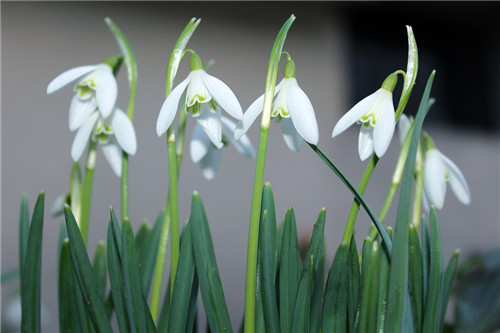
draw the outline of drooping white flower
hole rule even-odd
[[[336,136],[343,132],[356,122],[361,125],[358,143],[358,150],[360,158],[363,161],[374,153],[379,157],[383,156],[387,150],[395,130],[396,121],[395,116],[395,111],[392,98],[392,92],[396,83],[397,78],[396,74],[391,74],[384,82],[381,88],[363,99],[355,105],[338,121],[333,130],[332,137]]]
[[[319,131],[313,107],[308,97],[299,86],[295,77],[295,65],[290,58],[285,65],[285,74],[283,79],[275,88],[275,97],[272,108],[271,117],[281,124],[283,136],[286,144],[292,151],[297,152],[301,149],[303,140],[315,145],[319,142]],[[238,123],[234,134],[236,139],[242,137],[248,130],[255,120],[263,110],[264,98],[264,94],[252,103],[245,113],[242,120]]]
[[[103,118],[107,118],[114,109],[117,97],[117,83],[111,67],[107,64],[102,64],[83,66],[72,68],[62,73],[50,82],[47,88],[47,94],[51,94],[72,82],[78,80],[74,88],[75,94],[71,102],[69,122],[69,126],[72,131],[78,129],[97,108]]]
[[[221,148],[215,147],[200,124],[196,124],[193,130],[190,143],[190,153],[192,161],[200,166],[203,176],[208,180],[212,179],[215,175],[220,165],[222,156]],[[250,158],[255,158],[256,154],[254,149],[247,135],[244,135],[237,140],[234,138],[233,133],[236,126],[232,121],[225,117],[221,117],[222,133],[222,139],[223,145],[231,143],[240,154]]]
[[[236,97],[229,87],[222,81],[206,73],[202,68],[201,59],[195,54],[191,54],[191,71],[187,78],[171,91],[162,106],[157,120],[156,129],[158,136],[161,136],[171,125],[177,112],[180,99],[186,89],[185,100],[186,112],[191,113],[216,147],[222,147],[221,116],[221,108],[233,117],[239,120],[244,116],[240,105]]]
[[[116,107],[108,118],[103,118],[100,113],[96,111],[90,114],[83,124],[79,128],[74,139],[71,151],[71,155],[74,161],[78,161],[87,146],[89,139],[99,143],[108,162],[117,176],[121,177],[122,151],[124,151],[130,155],[136,154],[137,144],[135,131],[132,123],[125,113]]]
[[[469,188],[464,176],[458,167],[447,157],[434,147],[427,150],[425,154],[424,171],[424,206],[428,211],[432,205],[439,209],[443,208],[447,187],[448,183],[459,201],[466,205],[470,203],[471,199],[471,196]]]

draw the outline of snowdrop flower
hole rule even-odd
[[[284,79],[275,87],[275,93],[276,97],[274,100],[271,117],[281,124],[283,136],[286,144],[292,151],[297,152],[301,149],[303,140],[315,145],[319,142],[319,131],[313,107],[308,97],[299,86],[295,77],[295,66],[292,60],[288,59],[285,65]],[[250,105],[243,118],[238,124],[234,134],[236,139],[242,137],[248,130],[255,120],[263,110],[264,99],[264,95],[262,95]]]
[[[71,154],[74,161],[78,161],[87,146],[89,139],[99,143],[108,162],[117,176],[121,177],[122,151],[124,151],[130,155],[136,154],[137,145],[135,131],[132,123],[125,113],[116,107],[108,118],[103,118],[98,111],[92,112],[78,130],[72,145]]]
[[[433,205],[440,210],[443,206],[448,183],[459,201],[466,205],[470,204],[471,198],[470,191],[464,176],[458,167],[447,157],[438,150],[430,137],[426,136],[425,141],[427,149],[425,154],[424,171],[424,205],[427,210]]]
[[[192,133],[190,145],[190,154],[193,162],[199,164],[203,175],[207,180],[211,180],[215,175],[220,165],[222,155],[222,151],[218,148],[214,146],[210,139],[204,131],[201,125],[197,124],[194,128]],[[234,138],[233,133],[236,126],[232,121],[225,117],[221,117],[222,133],[222,141],[224,145],[231,143],[241,155],[251,158],[255,158],[256,154],[254,149],[247,135],[244,135],[237,140]]]
[[[239,120],[243,117],[242,109],[236,97],[227,85],[220,80],[206,73],[203,69],[201,60],[197,54],[192,52],[190,62],[191,71],[187,78],[178,85],[168,96],[162,106],[157,120],[156,129],[158,136],[161,136],[171,125],[176,114],[181,96],[186,89],[185,100],[186,112],[191,113],[216,147],[222,147],[221,116],[221,108],[233,117]]]
[[[68,70],[62,73],[50,82],[47,88],[47,94],[51,94],[72,82],[78,80],[74,88],[75,94],[71,102],[70,111],[69,124],[70,130],[74,131],[80,127],[85,121],[97,108],[100,112],[103,118],[107,118],[114,109],[117,97],[117,83],[113,73],[112,67],[105,62],[100,64],[76,67]],[[110,62],[115,61],[116,64],[121,61],[119,57],[110,57]]]
[[[392,92],[397,82],[397,74],[393,73],[387,77],[380,89],[363,99],[354,106],[338,121],[333,130],[332,137],[337,136],[355,123],[361,124],[361,126],[358,143],[358,150],[360,158],[363,161],[374,153],[379,157],[383,156],[387,150],[393,136],[396,124],[395,113],[392,97]]]

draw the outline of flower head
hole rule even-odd
[[[185,100],[186,113],[191,113],[205,132],[215,146],[222,147],[221,116],[221,108],[233,117],[239,120],[243,117],[242,109],[236,97],[227,85],[220,80],[208,74],[203,70],[200,58],[195,54],[191,54],[191,71],[187,78],[178,85],[168,96],[163,104],[158,117],[156,128],[159,137],[170,127],[177,112],[180,99],[186,89]]]
[[[50,82],[47,88],[47,94],[51,94],[72,82],[78,80],[74,88],[75,95],[72,100],[70,108],[69,126],[72,131],[78,129],[97,108],[103,118],[107,118],[114,109],[117,97],[117,83],[113,74],[112,67],[104,62],[102,64],[83,66],[72,68],[62,73]]]
[[[295,77],[295,65],[290,58],[285,65],[285,75],[281,82],[276,86],[275,91],[276,98],[274,100],[271,117],[281,124],[284,140],[288,147],[293,151],[298,152],[302,146],[303,140],[315,145],[319,142],[319,131],[313,107],[308,97],[299,86]],[[238,123],[235,132],[235,138],[240,138],[246,133],[259,114],[263,111],[264,95],[263,95],[253,102],[245,113],[242,120]]]
[[[430,138],[426,136],[426,144],[428,147],[425,154],[424,171],[424,206],[428,211],[432,205],[439,209],[443,207],[448,183],[459,201],[466,205],[470,203],[471,199],[470,191],[464,176],[456,164],[438,150],[435,146],[433,142],[429,142]]]
[[[222,154],[221,149],[213,145],[210,139],[204,131],[201,125],[197,124],[194,128],[192,133],[190,145],[190,154],[193,162],[199,164],[204,177],[209,180],[214,177],[220,165]],[[230,143],[234,146],[239,153],[250,158],[255,158],[255,151],[247,135],[244,135],[237,140],[233,137],[233,133],[236,126],[232,121],[225,117],[221,117],[222,133],[222,141],[224,146]]]
[[[137,144],[135,131],[132,123],[125,113],[116,107],[108,118],[103,118],[99,112],[95,111],[89,115],[89,116],[79,128],[72,145],[71,154],[74,161],[78,161],[87,146],[89,139],[99,143],[108,162],[117,176],[121,177],[122,151],[130,155],[136,154]]]
[[[392,92],[396,83],[397,78],[396,74],[391,74],[384,82],[382,87],[356,104],[338,121],[333,130],[332,137],[337,136],[355,123],[361,124],[361,127],[358,142],[358,151],[361,160],[365,160],[375,152],[378,157],[382,157],[387,150],[393,136],[396,124],[395,113],[392,97]]]

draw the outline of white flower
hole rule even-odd
[[[157,121],[156,130],[159,137],[170,127],[177,112],[179,101],[184,91],[186,90],[185,99],[186,112],[191,113],[192,115],[203,128],[206,133],[215,146],[222,147],[221,118],[221,108],[233,117],[239,120],[243,117],[242,109],[236,97],[229,87],[222,81],[208,74],[203,70],[198,56],[193,54],[191,57],[191,71],[187,78],[171,91],[162,106]]]
[[[204,177],[209,180],[214,177],[220,165],[222,154],[221,150],[213,145],[210,139],[198,123],[193,130],[190,143],[190,152],[191,158],[194,163],[198,163],[202,171]],[[237,140],[233,137],[233,133],[236,126],[232,121],[225,117],[221,117],[222,133],[222,141],[225,145],[230,142],[240,154],[250,158],[255,158],[255,151],[247,135],[244,135]]]
[[[332,133],[332,137],[339,135],[356,122],[361,125],[358,144],[358,148],[360,159],[364,160],[375,152],[378,157],[382,157],[387,150],[395,130],[395,112],[392,97],[392,92],[384,88],[381,88],[372,94],[366,97],[349,110],[338,122],[335,126]]]
[[[47,90],[48,95],[60,89],[73,81],[78,80],[78,82],[74,88],[75,95],[72,100],[70,108],[69,126],[72,131],[78,129],[93,112],[97,108],[100,112],[103,118],[107,118],[114,109],[117,97],[117,83],[113,74],[112,68],[106,64],[97,64],[72,68],[62,73],[49,83]]]
[[[122,151],[124,151],[130,155],[136,154],[137,144],[135,131],[132,123],[125,113],[117,107],[108,118],[104,118],[96,111],[90,114],[84,122],[79,128],[72,145],[71,154],[74,161],[78,161],[85,149],[89,140],[97,141],[101,146],[104,154],[110,165],[117,176],[121,177]]]
[[[447,183],[448,183],[455,194],[459,201],[466,205],[470,203],[471,199],[470,191],[464,176],[457,166],[447,157],[435,148],[432,148],[427,150],[425,154],[424,175],[424,205],[428,211],[431,205],[433,205],[440,210],[443,206],[446,193]]]
[[[271,117],[281,124],[283,136],[286,144],[292,151],[297,152],[302,148],[303,139],[312,144],[317,145],[319,138],[319,131],[313,107],[308,97],[299,86],[295,77],[286,77],[275,87],[275,93],[276,97],[274,101],[272,110]],[[234,134],[236,139],[242,137],[248,130],[255,120],[263,110],[264,99],[264,95],[262,95],[250,105],[243,118],[238,124]]]

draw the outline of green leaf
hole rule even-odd
[[[429,277],[430,261],[430,241],[429,236],[428,225],[427,221],[423,215],[421,223],[422,228],[421,232],[422,236],[422,261],[423,283],[423,304],[427,303],[426,302],[428,286]]]
[[[29,228],[30,226],[29,217],[30,219],[28,200],[26,196],[27,195],[23,195],[21,201],[20,211],[19,226],[19,270],[20,280],[23,281],[23,272],[25,264],[26,253],[28,245]]]
[[[125,293],[126,304],[130,315],[134,316],[136,328],[139,332],[155,332],[156,329],[148,307],[146,305],[146,301],[142,292],[142,288],[137,260],[137,254],[134,237],[131,225],[129,220],[125,218],[122,228],[122,250],[121,254],[122,264],[122,270]],[[126,302],[130,298],[130,303]]]
[[[121,261],[117,241],[119,238],[121,244],[121,232],[118,227],[119,234],[117,235],[113,226],[113,220],[109,221],[107,233],[107,254],[108,268],[111,291],[115,313],[117,320],[120,333],[121,332],[129,332],[131,327],[135,327],[133,316],[129,318],[126,311],[123,284]],[[114,220],[116,223],[116,216]],[[130,327],[129,324],[129,319],[130,321]]]
[[[98,293],[104,301],[105,297],[107,275],[106,252],[106,246],[104,242],[99,242],[94,255],[92,267],[94,272],[98,288]]]
[[[165,294],[163,300],[160,316],[157,323],[158,331],[159,332],[167,332],[168,327],[170,319],[170,300],[171,282],[169,278],[165,291]]]
[[[377,317],[378,295],[379,275],[377,270],[378,268],[380,248],[377,241],[372,241],[368,236],[365,240],[363,248],[363,261],[362,282],[361,299],[359,323],[359,332],[376,332],[377,328]]]
[[[315,277],[313,287],[313,291],[311,300],[310,321],[310,332],[320,332],[322,324],[323,299],[324,291],[325,266],[326,246],[325,241],[323,243],[322,250],[320,260]]]
[[[360,280],[361,280],[360,273],[360,267],[357,247],[356,242],[354,235],[351,235],[351,241],[349,247],[349,256],[348,260],[349,268],[349,274],[347,282],[343,282],[348,284],[348,301],[347,308],[349,331],[354,332],[358,322],[359,322],[359,317],[360,287],[361,289]]]
[[[82,238],[78,226],[70,209],[67,205],[65,208],[65,216],[71,251],[72,260],[76,273],[80,287],[82,293],[92,322],[96,330],[100,332],[112,332],[111,326],[107,317],[103,302],[99,294],[98,285],[87,254],[85,245]]]
[[[161,230],[164,214],[163,212],[158,215],[153,228],[149,233],[144,243],[138,251],[138,262],[140,267],[140,271],[142,284],[143,293],[146,298],[149,293],[153,274],[157,256],[157,252],[161,234]]]
[[[310,307],[314,281],[314,278],[319,265],[324,242],[324,231],[326,210],[324,207],[320,212],[316,222],[305,258],[298,289],[292,326],[292,332],[304,332],[309,331],[309,323]]]
[[[81,216],[82,202],[82,195],[83,197],[82,188],[81,171],[79,162],[74,162],[72,166],[71,172],[70,187],[70,206],[76,220],[80,221]]]
[[[261,288],[263,307],[263,312],[265,320],[266,330],[270,332],[279,332],[279,319],[275,285],[277,253],[276,252],[276,220],[274,198],[270,184],[265,184],[263,191],[259,232],[260,232],[259,239]]]
[[[281,250],[279,273],[279,290],[280,298],[279,302],[280,314],[280,327],[282,332],[290,332],[291,328],[293,315],[300,276],[301,266],[297,235],[295,215],[293,209],[289,208],[287,211],[284,223]]]
[[[323,318],[323,332],[340,332],[338,333],[348,332],[347,325],[347,306],[349,299],[349,282],[350,270],[345,268],[349,266],[349,246],[346,242],[342,242],[337,250],[337,251],[328,275],[324,299]]]
[[[182,235],[181,240],[180,256],[175,279],[176,279],[170,306],[170,313],[169,317],[173,319],[168,324],[168,332],[190,332],[189,327],[192,329],[194,321],[194,316],[198,291],[198,281],[196,273],[195,260],[193,254],[193,247],[189,223]]]
[[[387,308],[387,292],[389,277],[389,258],[383,251],[379,251],[378,272],[379,285],[378,286],[377,317],[377,332],[384,333],[384,328],[385,323]],[[392,239],[392,229],[388,229],[388,234]]]
[[[435,72],[432,72],[428,79],[416,118],[409,151],[403,174],[396,220],[396,224],[394,238],[394,247],[392,252],[387,303],[387,319],[385,323],[385,329],[390,332],[398,332],[403,330],[403,323],[409,318],[405,318],[409,313],[405,308],[405,298],[408,297],[408,255],[409,233],[409,224],[414,171],[417,150],[423,122],[428,109],[428,104],[430,92]]]
[[[59,264],[58,291],[59,326],[59,332],[81,332],[81,329],[79,325],[78,310],[73,292],[76,289],[80,293],[78,289],[74,288],[74,274],[71,259],[69,240],[66,240],[61,247],[61,252]]]
[[[415,326],[417,332],[421,332],[422,327],[423,309],[423,270],[422,272],[423,264],[422,253],[418,234],[418,230],[414,225],[410,225],[409,234],[409,290],[412,307],[413,319]]]
[[[211,236],[204,208],[199,194],[194,192],[192,199],[190,222],[193,241],[193,247],[197,273],[199,278],[200,289],[209,326],[211,331],[220,332],[232,332],[231,325],[218,270]]]
[[[430,258],[429,285],[425,305],[423,327],[423,332],[436,332],[442,329],[441,317],[442,313],[442,307],[441,303],[442,299],[442,293],[444,273],[444,263],[439,228],[436,215],[435,208],[431,206],[430,219]]]
[[[445,319],[448,302],[449,297],[453,282],[457,268],[460,252],[457,248],[454,252],[447,266],[444,277],[442,297],[442,306],[441,323],[444,323]]]
[[[40,311],[41,271],[42,249],[43,228],[44,208],[44,191],[38,197],[33,212],[27,240],[26,254],[21,276],[21,299],[22,313],[21,332],[40,332],[41,325],[40,320]],[[20,223],[25,225],[25,220]]]

